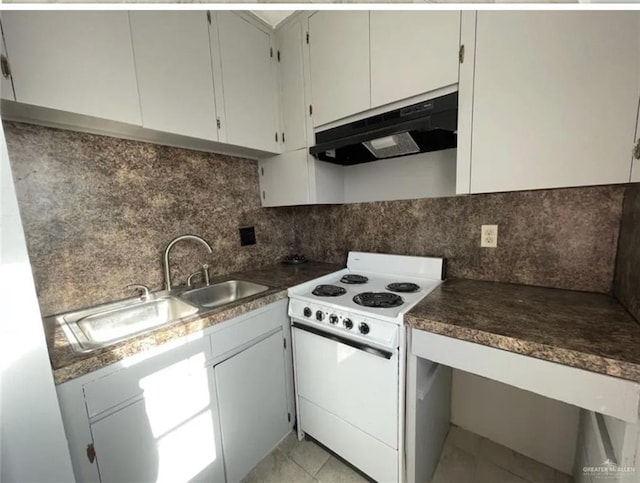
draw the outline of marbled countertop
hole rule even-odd
[[[267,266],[259,269],[233,273],[212,279],[212,283],[234,279],[253,281],[270,286],[270,290],[211,311],[177,322],[113,345],[87,354],[79,354],[73,351],[69,342],[62,330],[51,318],[45,319],[45,330],[55,383],[60,384],[126,358],[140,352],[162,344],[170,340],[203,330],[212,326],[287,297],[287,288],[341,269],[339,265],[315,262],[309,262],[301,265],[291,265],[279,264]]]
[[[405,324],[410,327],[591,371],[640,382],[640,325],[617,300],[606,295],[501,283],[455,279],[449,279],[413,308],[405,317]]]

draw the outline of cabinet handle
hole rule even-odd
[[[279,133],[275,132],[275,141],[277,144],[278,140],[278,134]]]
[[[2,76],[6,79],[10,78],[11,73],[9,63],[7,57],[3,54],[1,55],[0,56],[0,67],[2,74]]]
[[[460,45],[459,52],[459,63],[461,64],[464,62],[465,48],[464,44],[462,45]]]
[[[285,143],[285,134],[283,131],[281,135],[282,137],[282,143]]]
[[[262,197],[264,201],[266,198],[265,192],[263,189],[262,193]]]
[[[640,160],[640,137],[637,141],[635,146],[633,150],[633,157],[636,159]]]
[[[91,463],[95,462],[96,454],[93,443],[91,443],[87,445],[86,453],[89,461]]]

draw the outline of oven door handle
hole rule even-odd
[[[388,360],[392,358],[393,354],[392,352],[370,346],[366,344],[323,331],[319,329],[295,322],[291,322],[293,327],[327,339],[347,345],[371,354]]]

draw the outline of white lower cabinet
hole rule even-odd
[[[193,372],[179,369],[173,376],[178,376],[169,383],[155,374],[148,376],[149,381],[141,380],[141,384],[144,388],[144,397],[112,414],[91,424],[91,429],[101,482],[150,481],[166,482],[207,481],[224,482],[224,468],[222,459],[216,395],[212,368],[201,368]]]
[[[267,338],[215,367],[226,472],[228,482],[238,482],[276,445],[287,431],[291,417],[287,404],[287,390],[285,376],[285,353],[283,349],[283,333],[279,331]]]
[[[0,98],[15,101],[13,86],[7,54],[4,39],[4,35],[0,40],[0,61],[3,65],[0,65]],[[1,25],[0,26],[0,34],[2,32]]]
[[[286,315],[286,299],[209,328],[204,334],[168,343],[60,385],[57,389],[76,480],[109,483],[134,482],[168,482],[172,483],[204,481],[215,483],[238,482],[287,435],[293,425],[293,398],[289,319]]]

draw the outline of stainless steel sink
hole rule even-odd
[[[269,290],[270,287],[260,284],[252,282],[240,280],[231,280],[219,283],[208,286],[187,291],[179,296],[190,303],[201,307],[212,308],[217,307]]]
[[[79,352],[87,352],[113,344],[197,313],[199,309],[173,296],[166,296],[145,301],[135,300],[129,300],[74,312],[58,317],[58,322],[62,324],[63,329],[74,349]]]

